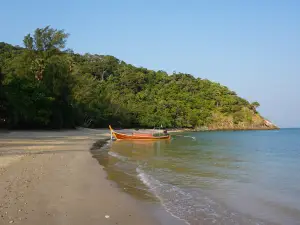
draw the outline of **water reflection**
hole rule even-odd
[[[201,143],[184,138],[178,138],[173,140],[149,141],[110,141],[106,148],[92,151],[93,155],[104,168],[107,172],[107,178],[114,181],[124,190],[142,198],[149,198],[149,193],[146,187],[138,178],[137,168],[141,168],[149,174],[164,182],[182,187],[192,187],[208,189],[215,184],[221,179],[225,180],[238,175],[227,171],[232,168],[237,169],[234,165],[238,160],[232,157],[221,157],[214,151],[207,149],[208,142]]]
[[[122,141],[110,142],[104,150],[93,151],[93,155],[105,168],[108,174],[108,179],[114,180],[121,188],[139,198],[154,200],[150,192],[163,202],[165,207],[175,215],[195,224],[201,221],[201,224],[220,224],[267,224],[278,221],[282,224],[298,224],[294,222],[299,220],[299,173],[293,173],[299,170],[299,141],[294,134],[289,135],[291,131],[283,131],[280,137],[278,133],[270,133],[258,136],[256,132],[208,132],[185,134],[176,136],[170,141]],[[184,138],[193,134],[196,138]],[[202,218],[210,218],[210,222]],[[268,220],[263,222],[259,219]]]
[[[142,165],[146,163],[148,159],[162,154],[162,149],[161,145],[166,145],[170,142],[166,140],[160,141],[127,141],[110,141],[104,148],[91,150],[93,157],[97,159],[99,163],[103,166],[107,173],[107,179],[115,181],[121,189],[139,198],[154,201],[158,200],[150,193],[148,191],[144,184],[138,179],[136,169],[140,165]]]
[[[127,141],[123,140],[125,141],[116,141],[111,143],[110,150],[111,151],[119,153],[124,156],[129,157],[130,157],[134,160],[146,160],[150,158],[155,156],[159,156],[163,155],[163,149],[165,149],[165,146],[170,144],[172,142],[168,140],[158,141]]]

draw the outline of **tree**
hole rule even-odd
[[[69,35],[69,34],[65,33],[64,30],[59,30],[51,28],[49,27],[51,26],[47,26],[44,28],[37,28],[34,33],[32,38],[31,34],[27,34],[24,38],[23,42],[25,47],[26,48],[30,50],[41,51],[46,51],[53,50],[60,51],[64,49],[66,44],[67,39]]]
[[[252,103],[252,107],[253,105],[256,109],[257,108],[261,105],[256,101]]]
[[[251,102],[250,108],[256,112],[257,108],[261,105],[256,101],[252,103]]]
[[[146,127],[152,127],[160,125],[167,127],[207,127],[220,125],[223,129],[225,123],[235,126],[253,123],[252,119],[254,115],[256,123],[259,116],[256,109],[260,105],[256,102],[251,104],[246,100],[241,98],[234,92],[218,83],[212,82],[206,79],[196,78],[189,74],[173,72],[172,76],[163,71],[155,71],[140,67],[136,67],[112,56],[84,54],[86,55],[75,54],[72,50],[66,48],[67,39],[69,35],[63,30],[58,30],[48,26],[36,29],[33,34],[26,35],[23,41],[25,48],[16,47],[5,43],[0,43],[0,119],[4,117],[11,127],[25,127],[58,128],[79,126],[102,127],[110,123],[125,127],[141,126]]]

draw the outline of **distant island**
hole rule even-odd
[[[26,129],[30,128],[51,129],[74,128],[78,126],[89,127],[107,127],[108,123],[116,127],[140,127],[151,128],[161,126],[168,128],[184,128],[202,130],[278,129],[275,125],[261,116],[256,109],[260,106],[258,102],[250,103],[226,87],[206,79],[196,78],[189,74],[181,73],[174,73],[170,75],[163,71],[155,71],[131,65],[112,56],[87,54],[83,55],[77,54],[66,48],[66,42],[69,35],[63,30],[58,30],[47,26],[25,36],[23,41],[24,47],[14,46],[1,42],[0,47],[0,127],[11,129]]]

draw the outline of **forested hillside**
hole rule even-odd
[[[24,47],[13,46],[5,43],[0,43],[0,126],[10,128],[72,128],[77,126],[96,127],[105,127],[109,124],[120,127],[151,127],[155,126],[210,129],[255,129],[274,128],[267,124],[256,110],[259,105],[257,102],[251,103],[239,97],[236,93],[221,85],[210,81],[206,79],[196,78],[189,74],[177,73],[170,75],[163,71],[155,71],[130,65],[112,56],[96,55],[79,55],[66,48],[66,43],[68,36],[63,30],[57,30],[49,27],[45,27],[25,36],[23,41]]]

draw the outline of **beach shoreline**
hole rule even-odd
[[[110,137],[108,130],[90,130],[82,130],[55,132],[48,131],[42,132],[31,132],[20,131],[1,134],[0,141],[0,197],[1,201],[0,208],[0,224],[23,224],[27,225],[44,224],[70,224],[74,225],[89,224],[128,224],[135,225],[143,224],[147,225],[164,224],[158,218],[148,211],[149,207],[116,187],[115,183],[106,179],[107,174],[90,153],[90,149],[96,141],[102,140],[98,148]]]

